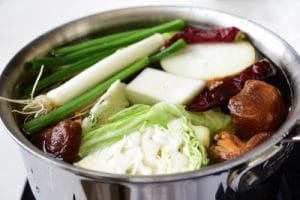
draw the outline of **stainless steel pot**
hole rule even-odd
[[[161,200],[165,199],[180,200],[197,200],[202,199],[206,200],[219,199],[251,199],[251,192],[265,183],[280,168],[292,149],[292,144],[285,138],[295,132],[300,118],[299,94],[300,90],[300,59],[296,53],[288,44],[275,34],[249,20],[213,10],[190,7],[181,7],[162,6],[158,7],[141,7],[124,9],[105,12],[80,19],[57,28],[41,36],[26,46],[9,62],[0,78],[0,96],[12,97],[15,86],[24,72],[24,63],[33,58],[44,54],[54,47],[95,32],[124,29],[141,25],[157,23],[163,21],[176,18],[183,18],[193,25],[224,26],[236,26],[243,30],[258,49],[284,71],[289,83],[291,98],[291,108],[286,120],[272,137],[272,138],[252,151],[237,159],[210,166],[197,171],[161,176],[127,176],[103,173],[85,170],[52,158],[39,150],[28,141],[17,125],[15,117],[11,112],[11,105],[6,102],[1,102],[0,107],[1,118],[13,139],[19,144],[26,168],[29,182],[36,198],[41,200],[54,199],[76,199],[82,200],[86,199],[121,200],[135,200],[139,199],[148,200]]]

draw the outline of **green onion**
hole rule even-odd
[[[50,67],[59,66],[65,65],[70,63],[75,62],[85,57],[86,56],[81,56],[77,57],[46,57],[40,58],[33,60],[30,62],[26,63],[25,68],[32,71],[38,71],[42,65],[46,68]]]
[[[177,19],[151,28],[132,30],[114,34],[91,40],[82,43],[61,48],[53,51],[53,53],[58,57],[47,57],[36,59],[26,64],[26,69],[34,71],[39,70],[42,64],[45,68],[49,67],[66,65],[80,60],[86,57],[96,53],[100,51],[113,48],[120,48],[133,43],[149,36],[155,33],[158,33],[174,31],[181,29],[185,26],[185,21],[181,19]]]
[[[35,89],[35,92],[39,92],[38,91],[47,87],[57,82],[64,80],[71,77],[77,73],[83,70],[96,63],[107,56],[111,54],[116,50],[114,49],[110,49],[112,50],[107,50],[88,57],[76,62],[65,66],[60,70],[40,80],[37,85]],[[25,94],[29,94],[32,90],[32,86],[25,88],[24,92]]]
[[[99,96],[101,94],[106,91],[111,84],[117,80],[123,80],[144,68],[151,62],[157,61],[185,47],[185,43],[183,40],[179,40],[173,44],[160,52],[154,55],[149,58],[148,57],[141,59],[123,70],[117,73],[111,77],[107,79],[94,88],[89,90],[85,93],[78,97],[61,106],[45,115],[38,118],[33,119],[30,121],[25,123],[23,127],[24,131],[29,135],[38,131],[46,127],[47,126],[59,121],[72,115],[76,111]]]
[[[100,53],[86,58],[77,62],[70,64],[66,66],[62,69],[39,81],[39,82],[36,88],[36,92],[47,87],[48,86],[55,83],[66,79],[94,64],[113,52],[114,50],[107,50]],[[150,57],[150,62],[155,62],[185,47],[187,43],[182,39],[180,39],[174,43],[169,47],[158,53]],[[26,94],[32,91],[32,86],[25,89],[25,94]]]
[[[146,58],[141,59],[130,66],[119,72],[114,75],[94,88],[88,91],[82,95],[74,99],[52,111],[45,115],[38,118],[33,119],[30,121],[24,124],[23,128],[27,134],[31,134],[36,132],[51,124],[59,121],[63,119],[68,117],[83,106],[96,98],[106,90],[107,90],[110,85],[117,80],[122,80],[133,74],[138,71],[145,67],[149,64],[149,60],[146,56]]]
[[[53,51],[53,54],[57,56],[63,56],[72,52],[98,45],[116,40],[120,38],[126,37],[134,33],[141,31],[145,29],[140,29],[136,30],[132,30],[119,33],[117,33],[105,36],[99,38],[93,39],[77,44],[67,46],[57,49]]]
[[[182,49],[186,46],[186,42],[182,39],[177,40],[175,43],[174,43],[165,49],[158,53],[154,55],[149,58],[150,62],[155,62],[161,60],[163,58],[168,56],[173,53],[178,51],[178,50]]]
[[[141,31],[134,33],[133,33],[128,36],[119,38],[110,42],[103,43],[97,46],[93,46],[89,48],[85,48],[81,50],[65,55],[66,58],[70,58],[82,56],[91,54],[92,53],[110,48],[118,47],[127,45],[135,42],[152,35],[152,34],[156,33],[160,33],[178,30],[183,28],[185,25],[185,21],[180,19],[179,19],[168,22],[161,25],[156,26],[152,28],[145,29]]]

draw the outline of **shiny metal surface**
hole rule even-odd
[[[194,172],[162,176],[127,176],[102,173],[81,169],[54,159],[40,151],[29,142],[19,129],[11,112],[11,105],[5,102],[0,104],[0,114],[3,122],[16,142],[20,145],[27,171],[30,184],[37,199],[147,199],[165,199],[184,200],[203,199],[208,200],[217,198],[219,194],[225,195],[231,171],[243,169],[265,152],[288,135],[300,117],[299,93],[300,89],[299,79],[300,71],[300,59],[292,48],[275,34],[260,26],[246,19],[211,10],[191,7],[149,7],[122,9],[98,14],[74,21],[43,35],[28,45],[17,54],[6,67],[0,79],[0,96],[12,97],[15,84],[24,72],[24,63],[33,58],[44,54],[54,47],[97,31],[117,30],[160,22],[176,18],[183,18],[193,25],[224,26],[236,26],[243,30],[258,49],[275,64],[281,68],[290,81],[290,87],[292,95],[291,110],[285,122],[277,131],[272,138],[252,151],[237,159],[210,166]],[[289,145],[285,145],[282,150],[274,156],[284,160],[288,153]],[[233,189],[238,191],[243,179],[242,174]],[[262,164],[250,169],[268,165],[268,161],[261,160]],[[260,181],[268,176],[260,176]],[[220,188],[225,191],[220,193]],[[282,162],[276,162],[279,166]]]
[[[289,143],[300,142],[300,120],[298,120],[294,125],[289,132],[289,135],[288,133],[281,142],[282,144],[287,143]]]
[[[264,152],[256,158],[250,160],[241,167],[237,167],[236,169],[231,170],[228,179],[227,186],[235,192],[239,193],[248,191],[252,187],[254,187],[276,172],[281,166],[288,156],[291,151],[293,147],[293,143],[289,143],[288,145],[284,145],[283,146],[281,142],[280,145],[275,145],[271,146],[268,150]]]
[[[197,200],[201,199],[208,200],[253,200],[253,197],[259,194],[255,189],[256,186],[265,187],[263,184],[269,177],[276,173],[288,156],[293,146],[291,145],[281,147],[279,152],[269,160],[265,160],[258,165],[249,167],[249,163],[221,172],[206,176],[167,182],[145,183],[132,183],[128,182],[106,181],[95,179],[87,178],[83,176],[75,176],[73,173],[49,164],[39,159],[27,151],[22,151],[30,186],[37,200],[59,199],[94,200],[170,200]],[[263,194],[261,200],[264,200],[266,194]],[[274,188],[277,184],[272,183]],[[241,197],[245,195],[249,197]],[[260,197],[255,199],[260,200]]]

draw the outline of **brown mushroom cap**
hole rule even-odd
[[[245,139],[249,138],[258,133],[263,132],[271,132],[277,129],[283,120],[286,113],[286,109],[283,98],[280,91],[275,87],[265,82],[257,80],[247,80],[243,88],[238,94],[234,96],[229,100],[228,107],[231,113],[232,118],[234,127],[238,136]]]
[[[40,133],[38,133],[32,138],[32,142],[39,148],[45,152],[50,154],[59,159],[63,160],[67,162],[73,162],[79,150],[81,138],[81,128],[80,124],[74,121],[66,119],[44,130]]]
[[[260,133],[256,134],[249,139],[248,141],[244,141],[240,140],[237,136],[227,131],[223,131],[215,137],[216,143],[216,144],[210,147],[210,152],[216,159],[223,160],[227,160],[234,159],[244,154],[253,149],[260,144],[267,140],[270,136],[268,133]]]

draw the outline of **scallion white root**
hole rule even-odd
[[[34,115],[35,118],[44,114],[48,112],[47,111],[53,107],[53,106],[49,104],[50,102],[45,101],[46,98],[39,96],[35,98],[34,97],[34,93],[37,85],[42,75],[44,68],[44,66],[41,66],[41,68],[33,86],[33,88],[31,92],[30,97],[29,99],[12,99],[0,96],[0,100],[18,104],[21,104],[26,105],[21,109],[23,110],[17,110],[15,109],[11,111],[13,112],[30,116],[30,115]]]

